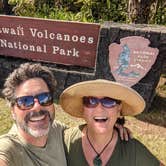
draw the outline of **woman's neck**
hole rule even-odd
[[[118,136],[118,135],[117,131],[113,129],[113,130],[107,132],[106,134],[102,133],[98,133],[94,132],[88,128],[86,127],[85,126],[82,132],[82,141],[83,151],[86,159],[89,165],[95,165],[93,164],[96,160],[100,160],[97,162],[101,162],[103,164],[101,165],[106,165],[106,164],[112,155],[113,152],[117,142]]]
[[[104,134],[105,133],[97,133],[86,126],[84,129],[84,135],[86,135],[92,144],[96,147],[98,147],[98,149],[100,149],[105,145],[111,140],[114,139],[114,131],[115,133],[114,129],[111,130]]]
[[[92,139],[94,143],[103,145],[104,144],[106,143],[110,140],[114,133],[114,129],[110,130],[106,133],[97,133],[94,131],[89,129],[89,128],[85,129],[87,130],[86,133],[87,131],[88,137],[89,137],[91,141]]]

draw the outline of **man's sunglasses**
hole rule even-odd
[[[43,92],[45,93],[41,93],[34,96],[25,96],[17,97],[15,100],[15,102],[18,108],[22,110],[26,110],[30,109],[34,106],[35,102],[34,100],[35,98],[38,99],[39,104],[42,106],[48,106],[52,104],[53,104],[53,95],[49,92]]]
[[[121,102],[120,100],[113,99],[109,97],[104,97],[99,99],[99,98],[91,96],[87,96],[89,97],[83,97],[83,105],[88,108],[93,108],[97,107],[97,106],[100,102],[102,106],[106,108],[111,108],[117,105],[118,104],[122,103]]]

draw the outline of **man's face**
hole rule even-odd
[[[17,126],[22,132],[37,138],[38,137],[46,136],[48,133],[51,125],[54,119],[55,115],[55,111],[53,103],[50,103],[52,104],[46,106],[42,106],[39,102],[37,98],[34,98],[34,105],[25,110],[23,110],[17,106],[17,104],[14,105],[12,109],[13,118],[15,119]],[[44,92],[49,92],[49,90],[46,83],[41,79],[39,78],[32,78],[34,79],[30,79],[24,82],[16,88],[15,93],[15,95],[18,99],[18,97],[27,96],[35,96]]]

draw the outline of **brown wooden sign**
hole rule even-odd
[[[127,85],[128,86],[132,86],[137,83],[144,77],[151,68],[155,61],[159,52],[158,48],[153,48],[149,47],[150,41],[147,39],[143,37],[139,36],[132,36],[128,37],[125,37],[120,40],[120,44],[114,43],[112,43],[109,47],[109,62],[111,70],[112,73],[116,81]]]
[[[87,67],[95,67],[96,58],[100,26],[99,24],[82,23],[50,20],[23,17],[9,16],[4,16],[0,15],[0,55],[12,56],[17,57],[35,60],[68,65],[75,65]]]

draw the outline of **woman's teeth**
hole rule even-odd
[[[94,120],[97,122],[105,122],[109,119],[106,117],[94,117]]]

